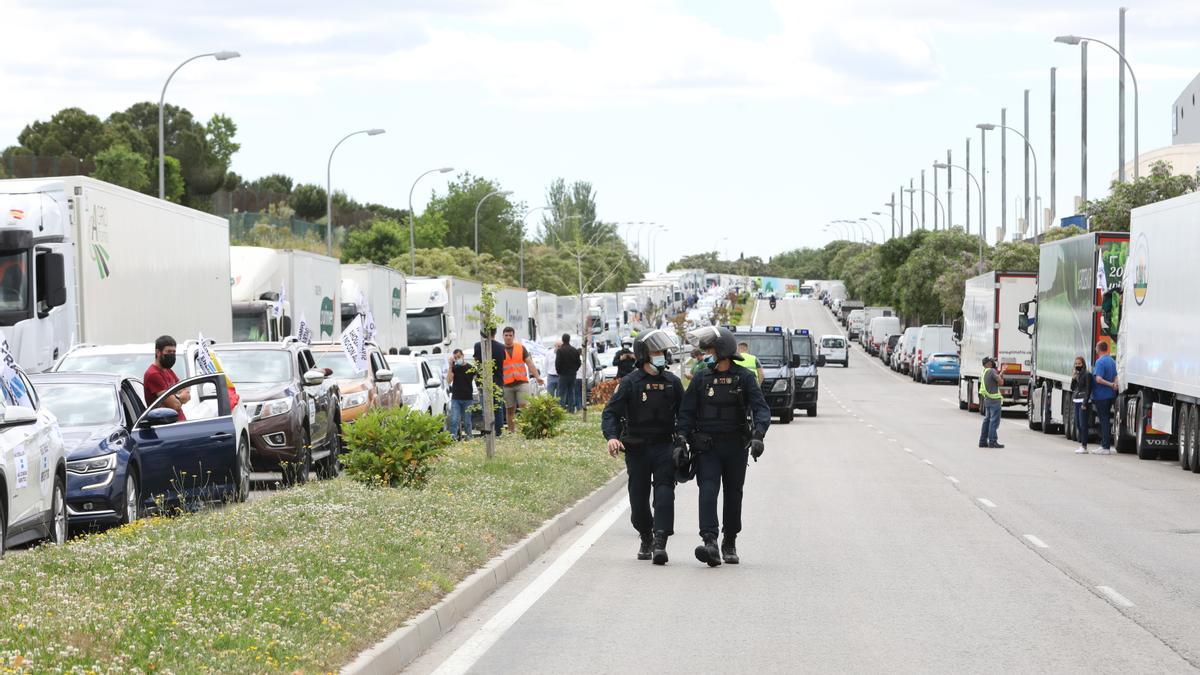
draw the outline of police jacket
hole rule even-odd
[[[620,439],[626,444],[632,443],[666,442],[675,434],[677,416],[684,389],[678,377],[668,371],[652,376],[639,369],[621,379],[616,391],[606,405],[602,417],[602,429],[606,439]]]
[[[695,375],[685,393],[680,410],[678,427],[680,435],[687,437],[695,431],[711,434],[745,433],[748,418],[751,422],[754,434],[760,437],[764,436],[770,424],[770,410],[754,373],[734,362],[729,370],[722,372],[712,368],[705,368]]]

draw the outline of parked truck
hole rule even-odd
[[[230,264],[233,334],[233,341],[276,341],[298,332],[300,320],[307,322],[313,342],[337,339],[341,331],[341,319],[338,302],[340,286],[340,265],[337,259],[298,250],[235,246],[228,248]]]
[[[528,331],[530,339],[537,341],[545,341],[562,334],[564,330],[559,324],[557,317],[557,295],[542,291],[528,291],[527,298]]]
[[[1128,267],[1122,290],[1123,305],[1118,326],[1120,348],[1117,353],[1119,391],[1116,422],[1117,450],[1136,451],[1140,458],[1153,459],[1172,455],[1177,449],[1181,467],[1200,474],[1200,360],[1197,356],[1196,338],[1200,335],[1200,302],[1197,298],[1196,253],[1200,248],[1200,192],[1132,210]]]
[[[348,325],[358,315],[366,315],[368,310],[375,323],[376,333],[373,342],[385,352],[393,348],[398,349],[407,345],[406,279],[404,274],[392,268],[371,264],[343,264],[340,268],[341,321],[343,326]]]
[[[990,271],[967,280],[964,287],[963,318],[953,326],[959,342],[961,371],[958,389],[958,404],[960,409],[975,411],[979,409],[978,387],[984,357],[994,358],[1005,381],[1000,390],[1003,406],[1022,406],[1028,404],[1029,380],[1032,364],[1032,342],[1018,329],[1019,306],[1037,294],[1037,274],[1029,272]]]
[[[1118,328],[1121,307],[1120,296],[1129,243],[1129,234],[1121,232],[1092,232],[1044,244],[1040,248],[1036,298],[1018,306],[1018,329],[1032,336],[1033,363],[1031,368],[1028,410],[1028,427],[1048,433],[1073,431],[1073,403],[1069,394],[1075,357],[1081,357],[1090,362],[1100,341],[1108,341],[1113,354],[1118,353]]]
[[[495,290],[496,305],[494,311],[500,321],[500,328],[509,327],[514,328],[516,341],[530,339],[528,320],[528,292],[525,288],[500,287]]]
[[[479,282],[447,276],[437,277],[408,277],[407,282],[407,334],[409,346],[415,354],[430,354],[434,348],[440,348],[440,353],[450,353],[455,349],[461,349],[468,355],[472,354],[474,344],[479,340],[479,321],[475,307],[479,304],[481,296],[481,286]]]
[[[82,343],[103,344],[146,343],[167,332],[183,340],[200,335],[227,342],[231,336],[229,273],[228,220],[220,218],[90,178],[70,177],[0,180],[0,327],[17,362],[30,373],[48,370],[71,346]]]

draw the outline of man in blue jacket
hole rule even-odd
[[[1117,394],[1117,371],[1116,362],[1110,354],[1109,342],[1105,340],[1098,343],[1096,349],[1098,356],[1093,369],[1095,384],[1092,389],[1091,399],[1096,412],[1100,430],[1100,450],[1093,454],[1107,455],[1111,453],[1111,420],[1113,404]]]

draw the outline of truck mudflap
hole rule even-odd
[[[1029,375],[1005,375],[1005,384],[1000,387],[1000,392],[1003,397],[1002,406],[1023,406],[1028,404],[1030,387],[1029,379]]]

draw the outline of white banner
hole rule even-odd
[[[366,372],[368,366],[365,348],[365,329],[363,325],[362,315],[356,317],[342,332],[340,340],[345,354],[358,373]]]
[[[287,298],[286,293],[286,282],[281,283],[281,288],[278,301],[272,306],[272,316],[277,319],[283,316],[285,303]]]
[[[297,327],[297,331],[296,336],[299,341],[307,345],[311,345],[311,329],[304,314],[301,314]]]
[[[199,334],[199,343],[196,356],[196,366],[198,375],[210,375],[218,372],[207,343],[203,335]]]
[[[0,331],[0,379],[16,405],[33,408],[33,404],[25,385],[16,370],[16,361],[11,352],[6,338]]]
[[[377,333],[377,328],[374,317],[372,312],[368,309],[365,315],[364,327],[365,329],[365,340],[370,341],[374,340]]]

